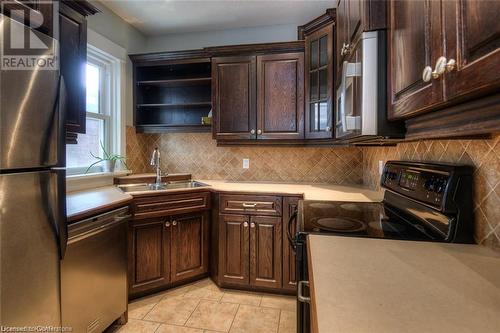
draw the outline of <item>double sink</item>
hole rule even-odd
[[[191,180],[189,181],[172,181],[158,184],[154,183],[129,184],[123,185],[117,185],[122,191],[127,193],[130,192],[160,191],[176,190],[183,189],[188,189],[204,187],[209,187],[210,185],[200,182]]]

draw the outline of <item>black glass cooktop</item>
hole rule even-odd
[[[313,233],[321,233],[350,236],[363,236],[379,238],[404,239],[411,240],[433,240],[439,238],[430,227],[423,225],[384,203],[364,203],[342,202],[318,201],[302,201],[299,208],[301,212],[302,217],[298,224],[298,232]]]

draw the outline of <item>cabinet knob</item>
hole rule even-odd
[[[173,226],[176,226],[177,225],[177,221],[175,219],[172,223]]]
[[[251,228],[255,228],[255,223],[252,222],[250,225]]]
[[[165,223],[165,227],[170,227],[170,222],[168,221],[166,222]]]
[[[259,128],[257,131],[258,136],[259,135],[263,134],[262,133],[262,132]]]
[[[446,70],[447,63],[447,59],[444,57],[442,56],[437,59],[434,71],[432,73],[432,78],[434,79],[438,79]]]
[[[327,132],[331,132],[331,127],[329,126],[327,126],[326,129]]]
[[[245,228],[248,227],[248,222],[244,222],[243,225]]]
[[[422,76],[422,80],[425,82],[429,82],[432,78],[432,72],[433,72],[431,67],[430,66],[426,66],[423,71]]]
[[[255,129],[251,129],[250,133],[253,135],[254,133],[255,135]]]
[[[455,59],[452,59],[448,60],[448,61],[446,65],[446,70],[447,72],[451,72],[456,69],[456,61]]]

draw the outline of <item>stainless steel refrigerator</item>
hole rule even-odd
[[[0,228],[0,326],[61,326],[60,277],[60,260],[64,254],[66,239],[64,129],[64,121],[61,110],[64,98],[64,89],[58,70],[0,70]],[[54,39],[37,32],[33,32],[47,46],[46,55],[58,53],[57,43]],[[0,43],[4,43],[2,36],[17,23],[0,14]]]

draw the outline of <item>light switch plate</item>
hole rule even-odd
[[[247,158],[243,158],[243,169],[249,169],[249,159]]]

